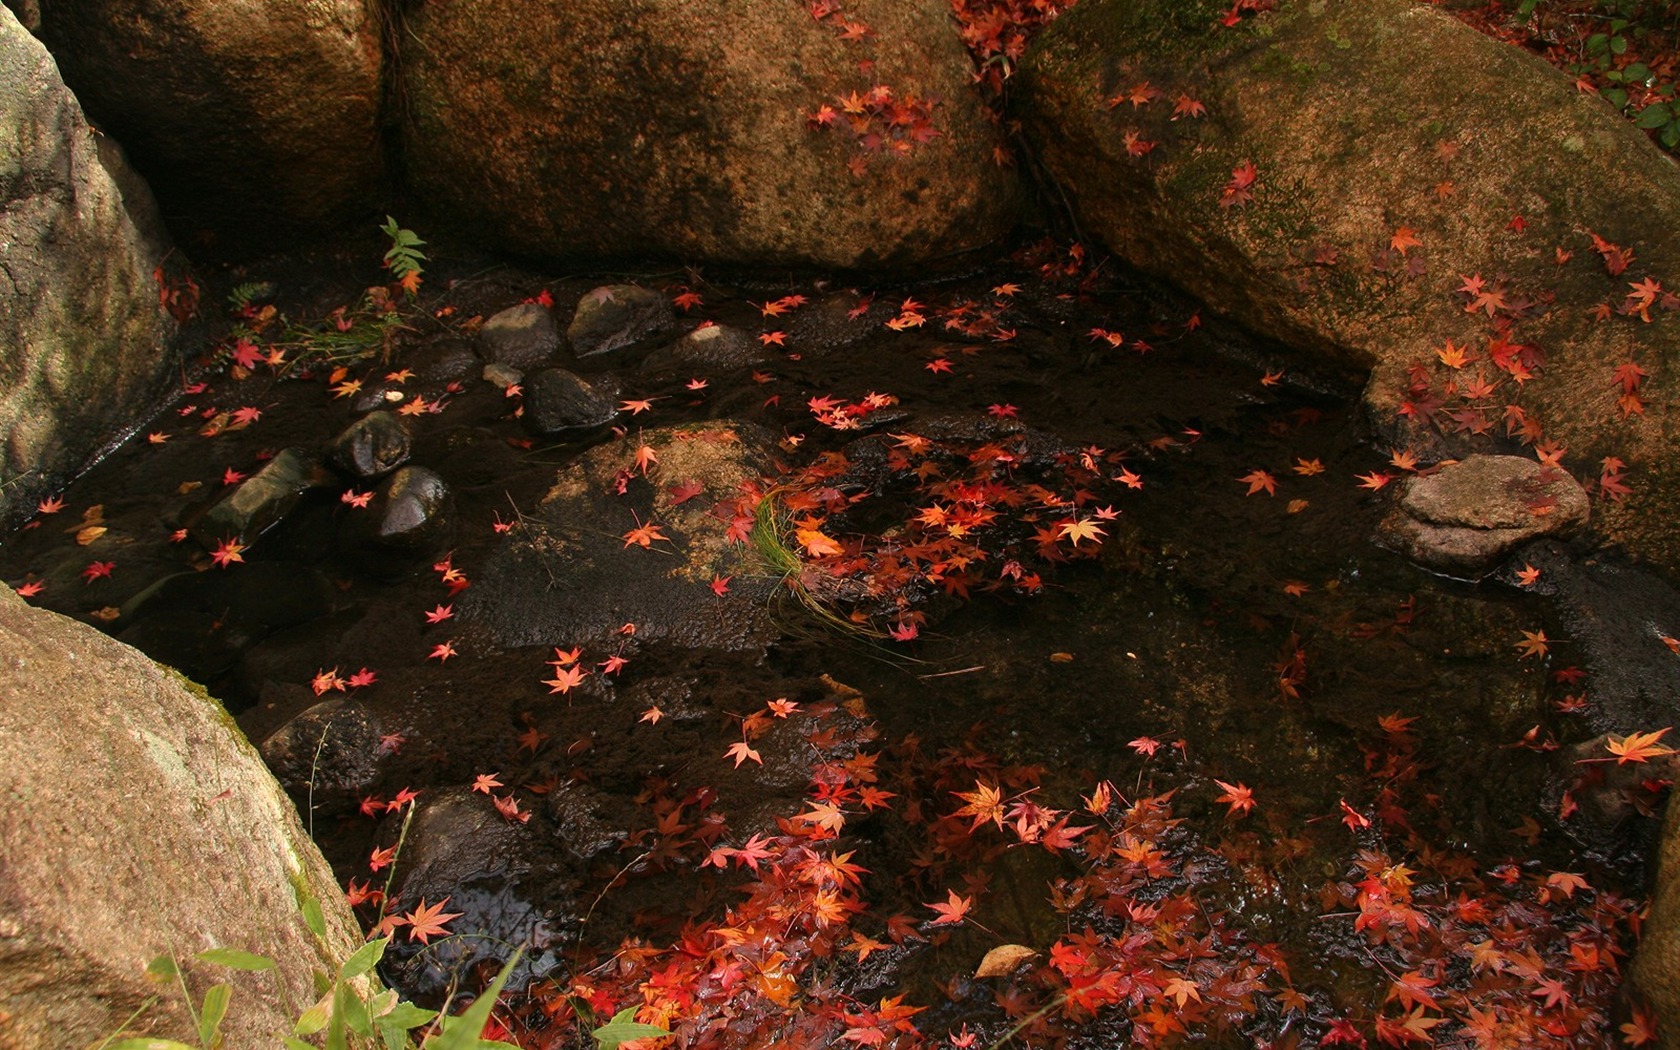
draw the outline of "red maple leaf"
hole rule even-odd
[[[247,545],[237,542],[235,538],[229,537],[220,541],[217,546],[211,553],[212,563],[219,567],[226,568],[237,562],[244,562],[242,552],[247,549]]]
[[[637,527],[623,534],[624,546],[638,545],[649,549],[654,542],[670,539],[662,531],[662,527],[651,521],[645,525],[640,523],[639,518]]]
[[[1216,802],[1229,805],[1228,818],[1233,818],[1243,816],[1257,805],[1252,796],[1252,790],[1240,782],[1232,784],[1216,779],[1215,783],[1225,791],[1217,798]]]
[[[676,506],[700,495],[703,491],[703,485],[698,480],[690,478],[668,486],[666,490],[671,499],[671,505]]]
[[[1219,205],[1225,208],[1248,204],[1252,199],[1252,189],[1257,180],[1257,168],[1251,160],[1245,160],[1232,169],[1232,179],[1223,187]]]

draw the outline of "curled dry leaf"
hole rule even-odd
[[[975,978],[1007,976],[1012,973],[1024,962],[1038,956],[1039,952],[1019,944],[1004,944],[993,948],[986,953],[975,972]]]

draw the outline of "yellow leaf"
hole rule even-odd
[[[975,978],[984,978],[1006,976],[1012,973],[1025,961],[1037,956],[1039,952],[1018,944],[1004,944],[993,948],[984,956],[975,973]]]

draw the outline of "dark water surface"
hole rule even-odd
[[[1510,860],[1526,873],[1581,872],[1594,886],[1641,892],[1640,843],[1652,821],[1569,835],[1556,820],[1563,762],[1548,746],[1591,737],[1590,715],[1559,713],[1557,703],[1580,687],[1553,674],[1581,660],[1565,639],[1542,658],[1520,658],[1516,642],[1550,624],[1545,606],[1507,581],[1453,582],[1423,572],[1369,542],[1395,488],[1363,489],[1357,476],[1399,471],[1365,441],[1351,389],[1211,327],[1188,328],[1193,308],[1102,273],[1044,276],[1067,257],[1051,250],[958,282],[908,289],[863,289],[875,306],[848,320],[861,295],[841,284],[729,287],[677,273],[639,278],[651,288],[693,287],[705,302],[681,319],[792,333],[774,360],[750,368],[648,375],[634,365],[659,339],[582,372],[616,372],[626,399],[653,399],[653,410],[620,423],[648,427],[709,418],[759,422],[788,439],[780,454],[796,468],[858,437],[816,424],[806,400],[887,392],[899,400],[868,429],[913,434],[931,418],[960,417],[978,438],[1014,432],[988,408],[1010,404],[1019,422],[1075,450],[1121,451],[1142,488],[1106,480],[1087,508],[1114,507],[1099,558],[1042,567],[1042,591],[932,600],[918,638],[906,643],[837,631],[788,595],[772,598],[779,638],[761,651],[694,650],[631,635],[548,639],[549,644],[498,650],[424,557],[376,562],[345,539],[359,510],[341,501],[343,478],[309,494],[224,572],[181,529],[225,490],[224,470],[251,473],[279,448],[318,446],[354,420],[356,397],[333,398],[326,369],[212,376],[203,392],[184,395],[140,434],[64,492],[64,508],[6,539],[0,569],[10,583],[44,582],[35,603],[95,623],[208,685],[257,741],[320,699],[310,684],[321,671],[376,670],[378,683],[352,692],[379,726],[365,789],[314,797],[313,832],[344,881],[379,884],[367,854],[394,841],[400,816],[360,812],[361,797],[460,795],[480,773],[517,787],[531,824],[489,823],[484,850],[468,861],[428,860],[432,895],[454,892],[450,908],[537,930],[539,971],[563,976],[578,940],[609,949],[629,929],[655,940],[682,921],[694,891],[695,859],[634,863],[655,841],[647,798],[715,786],[734,829],[801,806],[804,776],[734,768],[722,757],[742,716],[778,696],[812,700],[825,674],[863,693],[889,752],[913,734],[924,756],[965,747],[1002,767],[1029,768],[1045,804],[1071,810],[1105,778],[1127,799],[1170,790],[1189,837],[1247,842],[1267,878],[1239,878],[1237,865],[1205,877],[1202,896],[1287,952],[1316,1017],[1380,1009],[1385,982],[1361,936],[1322,917],[1324,884],[1348,877],[1350,855],[1405,840],[1394,819],[1368,830],[1346,827],[1341,802],[1370,817],[1379,803],[1385,716],[1402,718],[1418,764],[1391,785],[1420,841],[1467,857],[1484,873]],[[550,290],[562,329],[580,295],[609,279],[460,266],[433,274],[393,358],[349,365],[368,391],[404,367],[447,408],[416,418],[415,457],[453,488],[457,523],[448,563],[472,578],[510,537],[492,526],[530,512],[564,464],[611,432],[562,443],[533,438],[511,414],[517,402],[483,379],[463,323]],[[989,995],[952,1001],[952,977],[998,940],[1043,948],[1069,925],[1047,902],[1046,885],[1080,870],[1069,857],[1014,849],[985,862],[993,881],[975,912],[992,937],[968,930],[855,978],[859,991],[897,989],[933,1009],[924,1031],[967,1021],[1000,1035]],[[854,829],[870,896],[886,915],[945,895],[905,826],[875,819]],[[278,300],[292,317],[321,318],[379,276],[350,256],[273,264]],[[593,664],[617,652],[629,663],[562,698],[547,690],[551,647],[580,645]],[[434,998],[448,977],[443,954],[398,963],[392,977]],[[1215,780],[1251,787],[1258,807],[1241,821],[1228,819]],[[942,326],[952,305],[999,315],[979,338]],[[924,302],[928,324],[900,332],[885,327],[907,296]],[[202,436],[208,414],[258,407],[251,425]],[[764,317],[758,304],[797,292],[812,301],[782,317]],[[917,511],[884,499],[858,513],[884,523]],[[957,804],[944,784],[921,802],[946,812]],[[1248,493],[1254,470],[1270,473],[1277,491]],[[455,618],[428,625],[423,612],[453,603]],[[501,825],[536,835],[537,845],[506,840]],[[427,656],[447,641],[459,654],[443,662]],[[111,562],[109,576],[83,579],[95,562]],[[1125,332],[1118,348],[1091,330]]]

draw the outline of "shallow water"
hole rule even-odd
[[[825,674],[863,693],[900,795],[948,812],[961,762],[923,763],[902,746],[913,735],[923,756],[970,753],[978,779],[1013,768],[1018,787],[1065,811],[1105,779],[1126,799],[1169,791],[1186,839],[1220,850],[1219,864],[1185,880],[1258,943],[1280,943],[1310,1004],[1298,1022],[1261,1010],[1272,1035],[1321,1031],[1327,1018],[1381,1010],[1385,983],[1364,936],[1324,917],[1323,886],[1346,878],[1356,850],[1450,850],[1484,873],[1512,860],[1523,873],[1581,872],[1592,885],[1637,894],[1647,821],[1571,836],[1554,818],[1567,764],[1546,746],[1590,738],[1588,719],[1556,710],[1574,684],[1553,674],[1580,659],[1563,642],[1542,658],[1520,659],[1516,642],[1552,621],[1541,602],[1509,583],[1448,581],[1414,568],[1369,540],[1394,491],[1361,488],[1356,476],[1396,469],[1368,445],[1347,388],[1210,326],[1190,327],[1193,308],[1101,272],[1046,276],[1030,258],[960,282],[904,290],[709,285],[677,274],[643,279],[651,287],[691,286],[706,300],[686,317],[793,334],[772,362],[731,371],[650,376],[633,367],[656,339],[612,361],[624,395],[654,403],[627,427],[723,418],[762,423],[785,439],[779,455],[795,469],[860,437],[816,423],[806,400],[887,392],[898,399],[862,432],[906,433],[956,417],[977,442],[1027,427],[1067,449],[1119,453],[1087,508],[1110,507],[1099,558],[1042,567],[1042,591],[928,599],[919,636],[906,642],[836,630],[778,586],[769,590],[776,641],[759,651],[692,650],[644,633],[544,639],[544,644],[501,650],[471,617],[473,592],[449,593],[429,556],[378,565],[343,540],[357,509],[340,501],[341,480],[308,496],[225,572],[177,531],[223,490],[223,470],[251,473],[278,448],[326,442],[356,416],[324,373],[212,377],[139,436],[64,492],[65,507],[6,540],[0,570],[13,585],[42,580],[35,603],[94,622],[209,685],[257,741],[321,698],[311,684],[323,670],[375,669],[377,683],[350,693],[378,722],[377,775],[359,791],[302,798],[321,846],[345,882],[377,882],[368,851],[395,842],[402,813],[363,815],[360,797],[463,795],[475,776],[495,771],[537,815],[528,825],[489,819],[481,854],[429,866],[425,885],[477,919],[537,930],[536,972],[564,978],[587,947],[608,950],[631,930],[657,943],[687,918],[703,843],[658,854],[657,798],[689,794],[739,828],[768,828],[803,805],[810,758],[734,769],[723,756],[745,715],[776,696],[815,701]],[[436,275],[393,358],[350,367],[371,388],[406,366],[446,409],[418,417],[414,459],[450,482],[458,524],[447,562],[473,579],[511,539],[492,524],[519,521],[580,451],[618,438],[605,430],[567,444],[530,439],[501,389],[480,379],[462,323],[550,290],[559,320],[599,278],[466,268]],[[1000,848],[984,858],[926,857],[916,820],[864,818],[848,839],[871,871],[865,894],[881,915],[923,908],[965,871],[993,879],[975,913],[983,923],[841,973],[858,999],[901,992],[927,1007],[924,1032],[970,1023],[994,1040],[1007,1029],[992,998],[958,978],[999,941],[1043,948],[1075,924],[1050,906],[1045,887],[1082,869],[1070,856]],[[359,264],[351,257],[273,264],[288,313],[317,318],[357,293]],[[463,962],[500,955],[503,946],[462,940],[452,952],[394,951],[390,976],[416,995],[436,998]],[[545,688],[552,646],[629,661],[562,698]],[[917,512],[908,487],[888,485],[845,520],[878,531]],[[977,337],[941,327],[941,312],[963,302],[998,314]],[[924,302],[929,324],[899,332],[885,327],[908,295]],[[1252,788],[1256,809],[1233,820],[1215,780]],[[203,436],[206,422],[246,405],[262,411],[255,423]],[[784,317],[764,317],[758,304],[796,292],[813,300]],[[701,913],[730,901],[726,881],[699,885]],[[1112,1015],[1063,1038],[1118,1039]],[[1402,736],[1408,759],[1384,782],[1382,763]],[[1277,491],[1248,491],[1254,470],[1269,471]],[[457,615],[430,625],[423,614],[447,604]],[[1386,822],[1375,808],[1383,787],[1394,789]],[[871,293],[875,306],[848,320],[843,313]],[[1216,1045],[1250,1045],[1227,1032],[1206,1036]],[[111,562],[109,576],[82,578],[96,562]],[[1128,333],[1118,348],[1091,330]],[[1376,826],[1344,825],[1355,810]]]

